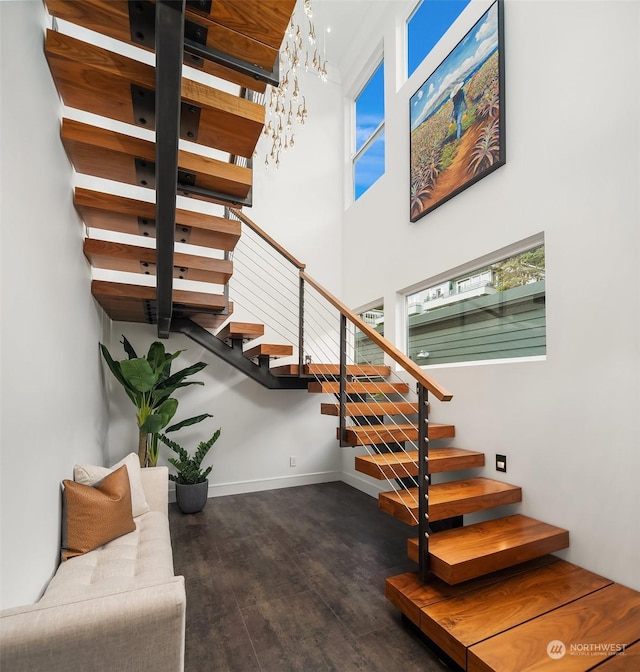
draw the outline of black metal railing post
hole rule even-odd
[[[340,318],[340,358],[339,381],[339,426],[340,446],[347,446],[345,439],[346,431],[346,412],[347,390],[347,317],[341,313]]]
[[[298,306],[299,310],[298,319],[298,357],[299,375],[302,375],[304,364],[304,339],[305,335],[304,330],[305,293],[305,285],[303,277],[299,277],[299,295]]]
[[[418,477],[419,501],[419,518],[418,525],[419,535],[418,539],[419,547],[419,576],[422,583],[426,582],[429,574],[429,542],[430,530],[428,506],[429,502],[429,489],[430,479],[428,462],[429,458],[428,419],[428,390],[422,384],[418,384],[418,449],[419,471]]]

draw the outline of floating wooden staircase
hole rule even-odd
[[[82,188],[75,189],[74,204],[89,231],[83,249],[93,268],[128,273],[121,282],[93,280],[92,295],[113,320],[155,323],[158,319],[156,288],[142,277],[157,275],[159,266],[154,245],[159,217],[152,192],[156,187],[157,148],[153,132],[156,127],[156,98],[163,75],[142,56],[133,58],[136,48],[155,51],[156,15],[160,4],[143,0],[46,0],[47,11],[57,20],[97,32],[113,40],[109,49],[92,43],[91,32],[84,41],[61,26],[45,32],[44,50],[57,91],[66,106],[131,126],[131,130],[115,131],[103,125],[64,118],[61,125],[61,141],[77,173],[150,190],[148,201]],[[175,194],[222,205],[250,205],[252,182],[251,158],[264,126],[264,107],[245,92],[264,92],[267,83],[278,84],[278,51],[296,0],[259,1],[261,0],[187,2],[184,17],[184,67],[179,82],[179,137],[190,144],[179,144]],[[187,283],[171,293],[173,317],[188,318],[207,328],[217,328],[233,311],[224,290],[233,272],[233,263],[225,256],[234,250],[242,229],[239,221],[179,208],[175,209],[174,242],[210,249],[208,257],[197,251],[171,253],[174,278]],[[123,233],[140,239],[119,243],[101,239],[101,232]],[[196,74],[196,69],[216,77],[206,86]],[[209,290],[192,289],[188,282],[210,283]]]
[[[354,421],[342,433],[339,427],[336,434],[347,446],[369,446],[369,454],[356,457],[355,470],[374,478],[393,482],[401,479],[416,478],[418,474],[418,455],[416,450],[404,450],[404,443],[418,440],[418,425],[410,420],[417,412],[417,405],[399,397],[407,390],[392,386],[389,382],[369,379],[371,375],[387,376],[383,369],[353,365],[349,370],[350,378],[345,414]],[[443,580],[453,584],[473,578],[568,547],[568,531],[520,516],[513,516],[485,522],[475,526],[460,527],[431,534],[430,542],[430,571]],[[521,502],[522,496],[521,487],[485,477],[468,478],[431,484],[429,491],[429,516],[431,523],[456,519],[465,515]],[[484,467],[484,453],[455,447],[432,447],[431,443],[440,439],[452,439],[455,435],[454,425],[429,422],[429,474],[438,474]],[[380,509],[409,525],[418,525],[418,487],[405,486],[401,488],[379,493],[378,501]],[[308,386],[309,392],[338,394],[338,383],[315,382]],[[321,412],[327,415],[339,415],[339,404],[322,403]],[[408,555],[417,561],[417,540],[409,541]],[[383,403],[379,399],[382,384],[390,395]],[[457,556],[452,549],[459,549]]]
[[[432,483],[429,488],[429,519],[432,524],[444,523],[445,528],[429,535],[429,580],[424,584],[415,571],[386,579],[386,595],[407,621],[460,668],[472,672],[524,672],[537,670],[602,671],[633,670],[640,656],[640,594],[550,554],[569,546],[569,531],[520,514],[516,514],[458,527],[464,515],[520,502],[523,494],[518,486],[488,478],[468,476],[457,480]],[[399,397],[408,391],[391,386],[389,382],[370,381],[352,376],[347,387],[346,417],[353,421],[341,437],[345,445],[368,446],[369,454],[355,457],[355,470],[376,479],[403,483],[403,488],[379,493],[379,508],[411,526],[418,523],[418,488],[406,485],[406,479],[418,479],[418,451],[402,449],[404,442],[415,442],[418,435],[417,424],[408,421],[417,413],[417,406]],[[482,468],[485,464],[484,453],[450,446],[434,446],[431,442],[454,437],[455,427],[429,422],[429,474]],[[339,394],[338,383],[320,382],[309,384],[309,392]],[[418,539],[408,539],[408,556],[418,563]],[[321,404],[322,414],[339,416],[339,403]],[[390,396],[380,402],[381,385]],[[596,650],[584,650],[591,642]],[[393,416],[401,416],[396,424]]]

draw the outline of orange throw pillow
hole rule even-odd
[[[80,484],[70,480],[64,480],[63,506],[62,545],[62,561],[88,552],[118,537],[136,529],[132,514],[131,493],[127,467],[122,466],[92,486]]]

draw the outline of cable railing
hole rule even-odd
[[[405,521],[418,526],[420,575],[425,581],[428,573],[428,543],[430,532],[428,508],[429,487],[428,394],[442,401],[449,401],[453,396],[424,372],[421,368],[310,276],[303,264],[240,211],[228,207],[226,216],[241,222],[242,233],[233,254],[234,272],[230,282],[229,295],[241,319],[254,319],[265,325],[265,341],[275,338],[281,343],[291,346],[292,354],[270,368],[279,375],[299,376],[308,380],[314,390],[332,394],[336,401],[322,406],[322,411],[338,417],[337,438],[343,446],[359,446],[375,459],[380,475],[396,493],[398,505],[406,507]],[[366,352],[370,352],[376,361],[367,361]],[[381,365],[380,352],[386,363]]]

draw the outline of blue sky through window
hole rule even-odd
[[[356,201],[384,172],[384,132],[380,132],[372,141],[374,133],[384,121],[384,61],[377,68],[355,101],[355,148],[356,154],[363,150],[356,158],[354,164],[354,193]]]
[[[411,76],[416,69],[468,4],[471,0],[422,0],[417,9],[410,18],[407,23],[408,67],[408,76]]]
[[[356,99],[355,103],[356,125],[356,144],[355,149],[357,153],[370,137],[384,119],[384,64],[380,63],[372,76]]]

